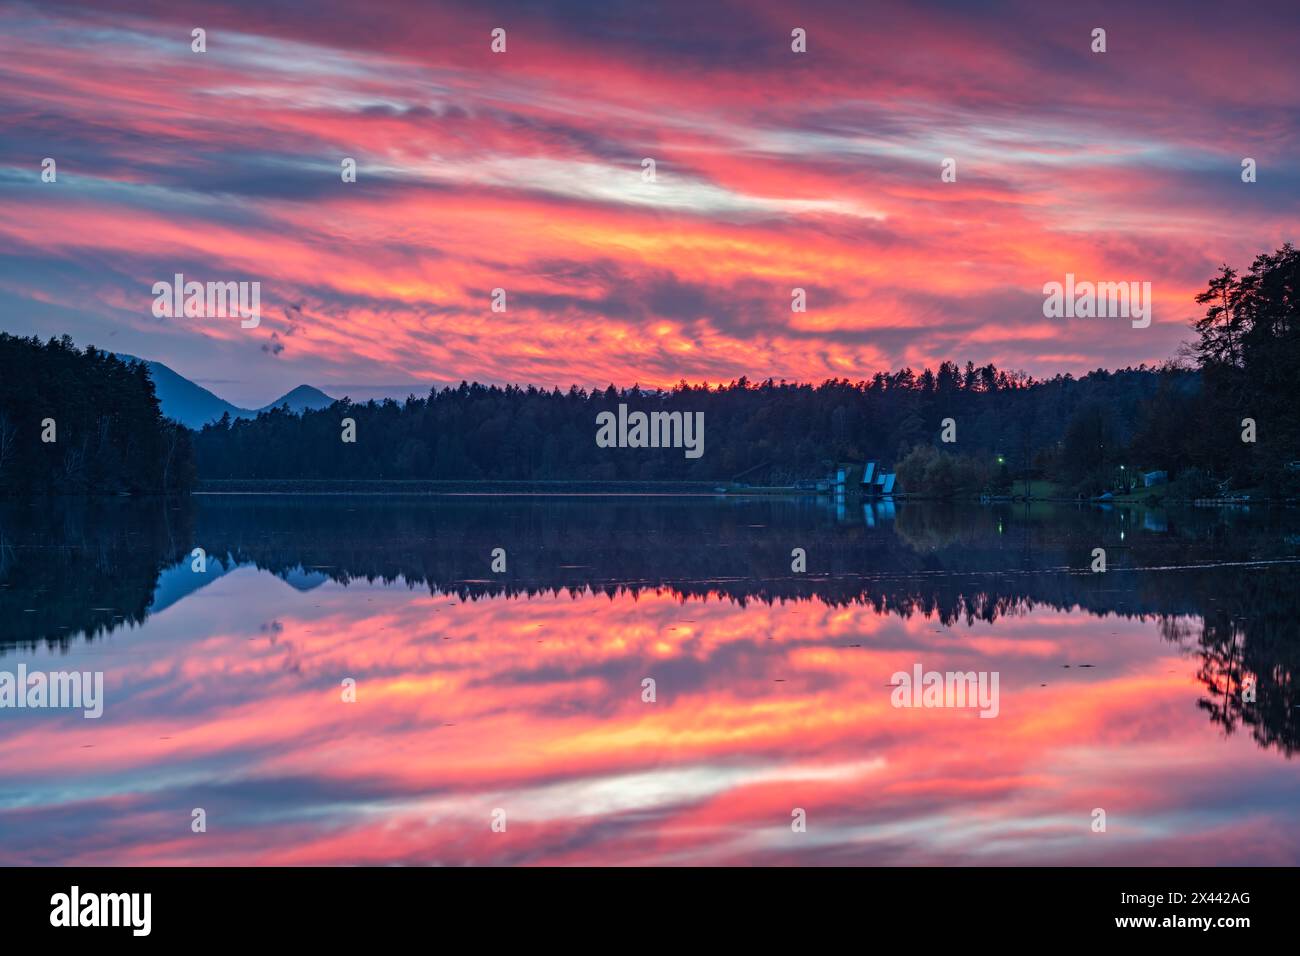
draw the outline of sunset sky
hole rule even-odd
[[[1300,7],[1293,3],[995,3],[600,2],[312,3],[48,2],[0,7],[0,330],[73,340],[161,361],[240,405],[260,405],[302,382],[363,399],[461,379],[568,387],[783,378],[870,377],[876,370],[971,360],[1044,375],[1165,360],[1187,336],[1196,294],[1223,261],[1238,266],[1296,236],[1300,213]],[[1144,330],[1117,319],[1044,319],[1042,285],[1069,274],[1096,281],[1151,281],[1155,321]],[[178,272],[198,281],[260,281],[263,319],[253,330],[232,319],[155,319],[151,287]],[[791,313],[791,288],[807,289],[808,312]],[[1258,161],[1258,183],[1241,182],[1242,158]],[[357,183],[341,182],[342,158],[357,159]],[[807,30],[807,54],[790,51],[793,28]],[[1107,53],[1090,52],[1093,28],[1107,30]],[[57,183],[41,182],[42,158],[57,160]],[[491,290],[505,288],[508,312],[491,312]],[[193,28],[207,30],[207,53],[191,52]],[[944,158],[957,160],[957,182],[940,182]],[[506,29],[506,53],[489,49],[496,27]],[[642,181],[645,157],[656,161],[657,182]]]

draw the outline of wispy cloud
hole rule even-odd
[[[291,385],[472,379],[556,385],[869,375],[879,367],[969,358],[1045,374],[1159,360],[1172,354],[1197,310],[1191,298],[1221,261],[1240,263],[1294,236],[1300,181],[1284,159],[1300,146],[1294,96],[1300,75],[1289,41],[1300,15],[1281,2],[1226,19],[1208,5],[1100,5],[1083,13],[1008,2],[967,10],[942,2],[864,10],[846,2],[798,12],[776,4],[564,4],[544,13],[514,3],[351,6],[324,2],[303,18],[275,15],[261,4],[9,5],[0,15],[0,306],[7,331],[63,334],[159,359],[195,378],[241,378],[228,397],[252,404]],[[1153,282],[1156,322],[1142,331],[1042,321],[1041,285],[1066,273]],[[203,279],[260,279],[268,317],[256,331],[205,320],[154,320],[149,286],[179,270]],[[276,347],[289,331],[286,304],[301,305],[291,349]],[[1107,27],[1109,52],[1089,52],[1089,31]],[[489,30],[508,28],[508,53],[489,51]],[[809,53],[789,52],[794,25],[808,30]],[[1243,156],[1260,162],[1258,183],[1239,181]],[[790,312],[791,288],[809,290],[808,313]],[[58,183],[41,183],[40,160],[57,159]],[[190,52],[193,27],[208,29],[208,52]],[[507,289],[508,312],[490,311],[491,289]],[[939,181],[944,158],[957,160],[957,183]],[[357,183],[341,182],[343,158],[357,160]],[[655,182],[642,179],[642,159],[656,160]]]

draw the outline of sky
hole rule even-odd
[[[877,371],[969,360],[1045,376],[1165,361],[1190,337],[1196,295],[1224,262],[1238,267],[1296,237],[1300,213],[1300,59],[1294,55],[1300,7],[1292,3],[845,3],[582,0],[570,3],[476,2],[50,2],[0,5],[0,330],[73,340],[160,361],[239,405],[258,407],[302,382],[361,399],[461,381],[592,387],[782,379],[868,378]],[[1121,319],[1045,318],[1043,285],[1070,274],[1082,280],[1151,282],[1154,321],[1145,329]],[[179,272],[188,280],[260,282],[261,324],[252,329],[229,317],[155,317],[153,285]],[[1243,158],[1256,160],[1257,182],[1242,182]],[[792,289],[805,289],[807,311],[792,312]],[[806,31],[806,53],[791,50],[794,29]],[[356,182],[343,182],[343,159],[356,160]],[[1105,29],[1106,52],[1092,52],[1094,29]],[[42,181],[45,157],[56,160],[56,181]],[[192,50],[194,28],[205,30],[206,52]],[[944,159],[955,160],[956,181],[941,178]],[[493,311],[493,289],[504,289],[505,311]],[[505,31],[505,52],[491,49],[496,28]]]

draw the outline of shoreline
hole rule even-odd
[[[1041,504],[1164,507],[1239,507],[1262,506],[1294,507],[1298,502],[1294,499],[1257,496],[1214,498],[1171,496],[1121,496],[1107,499],[1038,495],[985,496],[969,493],[944,497],[919,494],[869,497],[852,490],[838,496],[833,492],[781,486],[731,486],[726,482],[686,481],[402,479],[200,479],[191,494],[206,496],[239,495],[350,495],[463,497],[474,496],[591,497],[805,498],[898,504],[908,502],[951,503],[984,505]]]

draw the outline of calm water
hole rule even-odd
[[[106,701],[99,721],[68,710],[0,710],[0,863],[113,864],[742,864],[791,863],[1300,864],[1300,514],[1287,512],[907,505],[864,509],[807,501],[688,498],[431,498],[202,496],[185,505],[124,501],[0,506],[0,669],[103,671]],[[1000,674],[999,716],[982,720],[973,708],[894,708],[892,674],[915,667]],[[491,550],[507,549],[507,573],[490,573]],[[1106,548],[1108,572],[1089,572],[1094,547]],[[791,552],[806,549],[808,573],[791,573]],[[207,549],[207,572],[191,571],[192,548]],[[192,809],[206,810],[207,833],[191,833]],[[1242,702],[1242,681],[1256,678],[1256,702]],[[656,702],[642,702],[642,679],[656,680]],[[343,679],[356,680],[356,703],[342,701]],[[806,812],[807,832],[792,832],[793,809]],[[1106,811],[1106,832],[1092,832],[1094,808]],[[492,832],[493,811],[505,810],[506,832]]]

